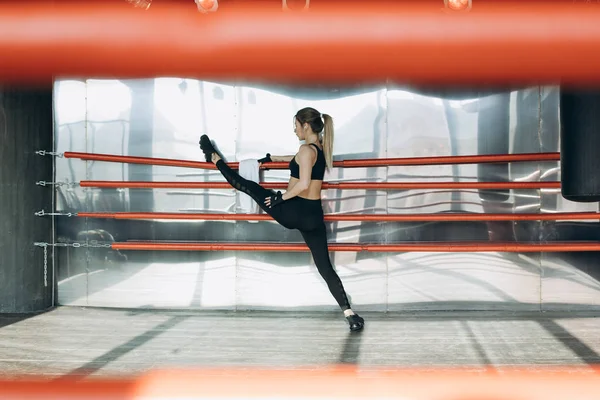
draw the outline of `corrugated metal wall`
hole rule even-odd
[[[336,126],[335,159],[461,155],[559,151],[559,88],[535,87],[504,93],[442,96],[391,86],[342,90],[309,90],[233,85],[174,78],[133,81],[63,81],[56,83],[56,150],[202,160],[197,140],[202,133],[209,133],[229,162],[261,157],[267,152],[279,155],[296,153],[298,146],[291,120],[297,109],[309,105],[333,116]],[[338,309],[307,253],[188,252],[116,252],[103,249],[59,249],[59,304],[122,307],[200,309]],[[357,310],[468,309],[547,310],[561,308],[582,309],[600,306],[596,253],[538,253],[516,254],[492,253],[332,253],[333,260]],[[490,190],[323,191],[323,203],[328,213],[433,213],[456,212],[495,213],[553,213],[559,211],[598,211],[598,205],[566,202],[558,190]],[[395,243],[399,242],[480,241],[536,242],[598,239],[599,221],[532,222],[460,222],[412,223],[342,222],[328,224],[331,242]],[[77,218],[58,218],[58,240],[97,240],[102,242],[136,240],[303,242],[299,233],[268,222],[104,220]],[[75,186],[58,188],[58,209],[66,212],[89,211],[237,212],[237,196],[234,190],[110,189],[86,189]],[[331,182],[437,181],[454,182],[495,181],[560,181],[558,161],[515,164],[333,169],[324,179]],[[217,171],[128,165],[67,159],[57,159],[57,181],[110,180],[223,181]],[[289,171],[266,171],[263,180],[287,182]]]

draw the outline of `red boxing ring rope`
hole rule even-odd
[[[439,243],[415,244],[411,243],[401,244],[358,244],[332,243],[328,245],[329,251],[340,252],[344,251],[349,252],[454,252],[516,252],[520,253],[529,252],[575,252],[600,251],[600,242],[560,242],[539,244],[507,243],[469,242],[451,243],[437,242]],[[308,247],[304,244],[260,243],[200,243],[136,242],[118,242],[112,243],[111,247],[116,250],[207,251],[252,251],[275,252],[305,252],[309,251]]]
[[[578,84],[584,86],[600,83],[600,8],[555,3],[500,2],[493,4],[479,4],[467,13],[442,13],[440,8],[434,12],[428,5],[371,1],[364,6],[340,7],[339,3],[302,13],[294,12],[269,11],[254,4],[203,16],[191,11],[188,4],[170,4],[146,13],[125,5],[96,2],[58,4],[36,3],[34,7],[24,1],[0,5],[0,53],[6,55],[0,64],[0,79],[24,82],[47,82],[61,77],[132,78],[167,76],[182,76],[213,80],[240,79],[269,82],[345,84],[388,81],[433,84]],[[317,48],[319,61],[314,63],[314,57],[299,57],[300,54],[313,54]]]
[[[509,213],[500,214],[488,213],[457,213],[419,214],[325,214],[325,221],[331,221],[395,222],[474,221],[548,221],[571,220],[600,220],[600,213],[594,212],[576,212],[572,213],[515,214]],[[203,220],[250,221],[269,221],[273,218],[266,214],[227,214],[205,213],[174,213],[152,212],[123,212],[109,213],[79,212],[76,216],[83,218],[139,219],[191,220]]]
[[[345,168],[370,167],[405,166],[475,164],[488,163],[531,162],[554,161],[560,161],[560,153],[533,153],[509,154],[454,156],[426,157],[394,158],[362,159],[356,160],[344,160],[334,161],[333,166]],[[83,160],[122,163],[180,167],[208,169],[217,169],[213,163],[193,161],[159,158],[114,155],[93,153],[65,152],[63,157]],[[264,164],[261,168],[276,169],[288,169],[288,162],[273,162]],[[239,162],[226,163],[233,169],[239,169]]]
[[[560,182],[552,181],[535,181],[531,182],[385,182],[323,183],[322,189],[355,190],[407,190],[430,189],[495,189],[499,190],[514,189],[560,189],[561,185]],[[173,189],[234,189],[228,182],[171,182],[149,181],[81,181],[79,186],[83,187],[106,188],[131,188],[162,189],[166,188]],[[276,183],[262,182],[259,184],[268,189],[287,189],[288,183]]]

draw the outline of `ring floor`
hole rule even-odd
[[[584,372],[600,362],[600,313],[423,312],[419,313],[364,313],[366,327],[361,333],[350,333],[342,313],[258,312],[214,312],[156,311],[59,307],[45,313],[25,316],[0,315],[0,378],[6,379],[35,375],[52,380],[61,376],[75,376],[79,379],[130,375],[135,376],[154,369],[222,367],[311,369],[336,365],[355,365],[359,367],[377,367],[429,369],[461,366],[471,370],[546,369],[569,367]]]

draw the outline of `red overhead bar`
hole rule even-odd
[[[519,1],[482,2],[467,13],[443,13],[443,4],[436,10],[417,1],[411,3],[370,0],[359,6],[324,5],[308,12],[292,12],[270,11],[250,2],[245,2],[231,11],[218,11],[207,17],[191,11],[189,3],[164,4],[150,13],[110,2],[38,2],[18,1],[0,4],[0,54],[5,55],[0,64],[0,79],[25,82],[47,82],[54,78],[79,77],[120,79],[165,76],[181,76],[220,81],[240,80],[264,82],[321,83],[337,85],[388,81],[431,84],[579,84],[583,86],[600,83],[600,8],[595,6]],[[298,54],[313,54],[316,50],[319,61]]]
[[[480,242],[471,242],[449,243],[440,242],[436,243],[374,244],[356,244],[332,243],[328,246],[330,251],[363,252],[521,252],[571,252],[600,251],[600,242],[561,242],[537,244]],[[277,252],[302,252],[309,251],[308,247],[304,244],[262,243],[188,243],[156,242],[135,242],[118,242],[112,243],[112,248],[116,250],[153,250],[176,251],[254,251]]]
[[[395,222],[446,221],[548,221],[571,220],[600,220],[600,213],[594,212],[576,212],[572,213],[515,214],[509,213],[502,214],[484,213],[457,213],[417,214],[325,214],[325,221],[353,221],[376,222],[382,221]],[[256,221],[272,220],[272,217],[266,214],[227,214],[205,213],[173,213],[151,212],[128,212],[106,213],[80,212],[76,216],[84,218],[136,219],[196,220]]]
[[[499,190],[506,189],[560,189],[560,182],[552,181],[536,181],[532,182],[363,182],[331,183],[323,183],[322,189],[355,190],[390,190],[435,189],[495,189]],[[81,181],[79,186],[84,187],[107,188],[148,188],[157,189],[162,188],[177,189],[234,189],[226,182],[171,182],[149,181]],[[261,182],[262,186],[268,189],[287,189],[288,183],[281,183]]]
[[[334,167],[350,168],[367,167],[406,166],[437,165],[447,165],[493,163],[526,162],[560,161],[560,153],[524,153],[522,154],[506,154],[484,155],[426,157],[392,158],[345,160],[334,161]],[[92,153],[65,152],[64,157],[91,161],[95,161],[166,166],[206,169],[216,169],[213,163],[193,161],[146,157],[126,156]],[[265,163],[261,168],[278,169],[288,169],[288,162]],[[239,169],[239,162],[232,162],[227,164],[233,169]]]

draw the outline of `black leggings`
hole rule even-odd
[[[340,278],[334,269],[330,261],[323,212],[320,200],[312,200],[296,197],[286,201],[272,208],[268,208],[264,203],[266,197],[273,195],[273,191],[264,188],[257,183],[246,179],[242,177],[228,166],[222,159],[215,164],[219,170],[228,182],[236,189],[250,196],[268,214],[283,226],[289,229],[298,229],[302,235],[313,256],[317,269],[327,284],[331,293],[342,310],[351,309],[349,301]]]

